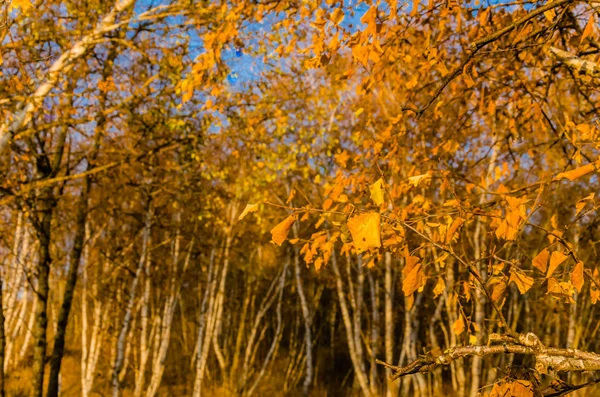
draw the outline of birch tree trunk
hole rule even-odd
[[[384,284],[385,320],[385,358],[386,362],[390,363],[394,362],[394,325],[393,304],[394,300],[393,281],[392,258],[391,253],[386,252],[384,260],[385,267]],[[391,373],[391,369],[386,369],[386,397],[394,397],[397,395],[398,387],[398,382],[394,382],[389,379]]]
[[[356,336],[348,308],[343,287],[343,283],[337,262],[337,256],[334,250],[332,251],[331,260],[336,282],[336,288],[344,325],[346,332],[349,352],[356,378],[365,397],[371,397],[372,395],[369,387],[367,375],[364,370],[364,364],[360,362],[356,347]]]
[[[308,397],[313,377],[313,354],[312,356],[313,345],[311,325],[312,321],[310,311],[302,282],[300,263],[299,250],[297,246],[294,246],[294,266],[296,286],[297,292],[300,299],[301,310],[304,323],[304,328],[305,332],[304,337],[306,356],[306,371],[303,386],[303,395]]]
[[[161,382],[165,367],[165,363],[170,342],[172,325],[173,319],[181,288],[182,279],[189,265],[194,244],[194,239],[189,243],[189,249],[180,272],[178,270],[180,243],[181,236],[178,228],[174,244],[172,258],[172,264],[170,284],[170,293],[165,303],[161,324],[157,346],[157,354],[152,365],[152,374],[146,396],[153,397],[157,392]],[[177,277],[179,273],[179,280]]]
[[[137,268],[131,283],[125,314],[120,331],[118,335],[116,347],[116,355],[112,370],[112,376],[111,380],[112,392],[112,397],[118,397],[120,393],[120,380],[119,376],[123,366],[125,351],[125,344],[135,304],[135,298],[137,286],[143,269],[146,264],[150,241],[151,225],[153,212],[151,203],[148,203],[149,207],[147,211],[143,235],[142,251]]]

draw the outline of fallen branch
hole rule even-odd
[[[552,374],[556,372],[587,371],[593,371],[600,370],[600,354],[585,352],[576,349],[550,348],[545,347],[534,333],[526,334],[520,334],[516,337],[506,335],[490,334],[487,346],[457,346],[447,350],[439,356],[424,355],[407,365],[402,367],[393,365],[377,360],[377,363],[383,365],[392,371],[390,377],[391,381],[410,374],[429,372],[441,366],[447,365],[460,358],[475,356],[481,357],[499,354],[517,354],[534,356],[536,361],[535,368],[537,372],[544,374]],[[495,343],[503,343],[496,345],[491,345]]]

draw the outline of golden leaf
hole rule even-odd
[[[490,281],[491,293],[491,297],[494,302],[498,303],[503,297],[506,290],[507,284],[507,278],[503,276],[501,277],[493,277]]]
[[[571,181],[595,171],[597,167],[596,163],[590,163],[586,165],[567,172],[560,173],[553,179],[556,181],[565,178],[569,179]]]
[[[571,282],[578,292],[581,292],[584,282],[584,266],[583,262],[578,262],[575,266],[570,276]]]
[[[431,177],[431,173],[427,173],[425,174],[413,176],[408,178],[409,183],[413,184],[414,187],[418,187],[421,182]]]
[[[592,35],[594,31],[595,21],[594,14],[592,14],[586,25],[582,34],[580,44],[588,37]]]
[[[443,278],[441,277],[439,277],[435,287],[434,288],[433,293],[434,291],[434,298],[436,298],[444,292],[445,288],[445,282]]]
[[[352,236],[355,247],[359,252],[373,248],[377,248],[381,246],[380,217],[378,213],[371,212],[358,215],[348,220],[348,228]]]
[[[544,249],[533,259],[532,263],[534,267],[535,267],[543,273],[546,273],[547,269],[547,266],[549,258],[549,252],[545,249]]]
[[[576,206],[576,216],[581,212],[587,203],[589,201],[593,201],[595,194],[596,193],[591,193],[591,194],[577,201]]]
[[[445,240],[448,243],[452,242],[452,240],[456,237],[455,235],[457,231],[462,225],[465,221],[465,220],[459,217],[454,220],[448,229],[446,233]]]
[[[280,246],[287,238],[289,231],[296,220],[298,215],[294,214],[289,216],[283,221],[276,226],[271,230],[272,238],[273,242]]]
[[[254,212],[258,210],[259,204],[247,204],[243,211],[238,218],[238,221],[241,220],[247,215],[252,212]]]
[[[556,251],[552,253],[548,270],[548,273],[546,277],[547,278],[551,277],[554,272],[558,266],[566,260],[568,256],[559,251]]]
[[[534,280],[533,278],[528,276],[524,273],[518,270],[515,270],[515,268],[511,268],[511,275],[509,281],[515,283],[521,294],[524,294],[533,286]]]
[[[14,9],[18,7],[24,12],[33,7],[32,3],[28,0],[12,0],[11,4],[10,5],[10,10]]]
[[[501,384],[496,383],[490,393],[489,397],[531,397],[535,396],[533,384],[529,381],[525,380],[516,380]]]
[[[383,204],[384,200],[383,183],[383,179],[381,178],[378,180],[373,184],[369,186],[370,193],[370,197],[377,206],[381,206]]]
[[[569,282],[557,282],[553,277],[548,280],[548,291],[547,293],[552,295],[558,298],[566,298],[570,303],[574,303],[574,299],[572,297],[575,292],[574,286]]]
[[[417,264],[419,265],[414,266],[406,276],[402,283],[402,288],[405,296],[409,296],[419,289],[424,285],[426,280],[424,275],[422,271],[422,264]]]
[[[456,335],[459,335],[463,333],[465,329],[465,324],[463,318],[462,320],[462,316],[459,315],[459,318],[453,323],[452,328]]]
[[[344,17],[345,16],[343,11],[339,8],[337,8],[331,13],[330,18],[330,20],[336,25],[338,25],[343,21]]]

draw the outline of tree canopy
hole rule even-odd
[[[412,395],[505,396],[594,395],[600,363],[598,336],[600,192],[600,61],[599,2],[588,0],[461,2],[451,1],[165,0],[63,1],[1,0],[0,149],[1,257],[0,394],[41,396],[144,395]]]

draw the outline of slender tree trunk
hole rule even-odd
[[[144,228],[142,251],[136,272],[131,282],[125,315],[117,340],[115,361],[112,370],[112,378],[111,382],[112,388],[112,397],[118,397],[120,393],[120,373],[123,367],[125,352],[125,344],[134,308],[136,291],[140,276],[146,262],[148,253],[152,218],[153,211],[149,203],[150,208],[148,209]]]
[[[180,273],[180,279],[177,279],[178,271],[180,236],[178,229],[174,244],[170,287],[170,295],[166,301],[163,312],[161,326],[158,332],[157,354],[153,361],[152,370],[152,374],[146,396],[153,397],[158,391],[162,378],[164,372],[168,349],[170,344],[172,323],[181,287],[181,279],[184,275],[189,265],[194,244],[194,240],[190,241],[189,249]]]
[[[74,244],[71,256],[71,262],[68,273],[62,304],[58,316],[57,330],[54,340],[54,346],[50,361],[50,374],[47,392],[47,397],[58,397],[59,391],[59,379],[62,360],[64,352],[66,331],[67,331],[68,321],[78,276],[79,264],[85,240],[86,228],[87,206],[88,194],[90,181],[87,179],[79,200],[76,217],[76,233],[74,239]]]
[[[198,330],[198,340],[196,350],[196,372],[194,381],[193,396],[197,397],[201,396],[202,387],[208,354],[208,346],[212,336],[212,330],[214,325],[213,314],[215,297],[214,295],[216,287],[216,276],[217,270],[214,269],[215,255],[214,248],[211,253],[208,272],[207,283],[201,307],[200,322]]]
[[[0,397],[5,397],[5,375],[4,371],[5,351],[6,340],[5,335],[5,329],[4,308],[2,303],[3,295],[3,289],[4,269],[1,269],[0,274]]]
[[[51,223],[53,214],[54,202],[51,188],[44,188],[41,196],[39,199],[39,209],[40,215],[37,229],[39,242],[39,255],[37,267],[37,276],[36,297],[37,303],[33,333],[34,340],[33,375],[32,384],[34,397],[43,397],[44,378],[46,360],[47,340],[46,336],[48,321],[47,315],[49,292],[49,279],[51,260],[50,250],[51,236]]]
[[[386,251],[384,261],[385,265],[384,286],[385,318],[385,359],[387,363],[393,363],[394,359],[394,320],[393,305],[394,299],[393,282],[392,259],[392,254]],[[397,395],[398,387],[398,382],[394,382],[389,379],[391,373],[391,369],[386,369],[386,380],[387,384],[386,391],[386,397],[394,397]]]
[[[289,263],[286,262],[283,269],[278,289],[278,294],[279,296],[276,310],[277,324],[273,340],[265,358],[263,364],[256,377],[253,384],[248,391],[248,396],[251,396],[262,378],[268,365],[275,355],[281,337],[282,321],[282,315],[281,311],[282,299],[284,290],[285,280]]]
[[[313,368],[313,358],[312,354],[313,346],[311,326],[311,315],[302,282],[300,263],[298,246],[294,246],[294,263],[295,277],[297,292],[299,297],[304,324],[305,333],[304,338],[306,353],[306,372],[303,384],[303,396],[309,396],[310,388],[312,382],[314,369]]]
[[[367,376],[363,368],[365,366],[360,361],[355,344],[356,338],[354,334],[354,329],[346,301],[345,294],[343,288],[343,283],[337,262],[337,257],[335,251],[332,251],[331,261],[335,276],[337,292],[348,342],[348,347],[356,378],[365,397],[371,397],[371,393],[368,382]]]

